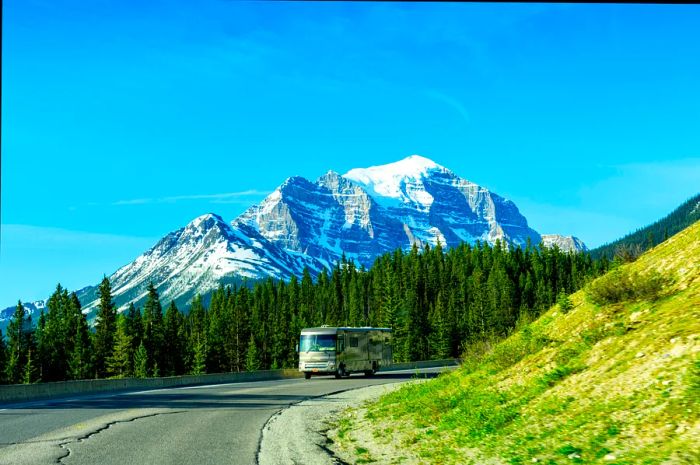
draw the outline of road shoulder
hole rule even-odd
[[[354,414],[350,408],[360,407],[365,403],[376,399],[382,395],[407,384],[406,381],[372,386],[344,391],[340,393],[309,399],[293,405],[270,418],[263,430],[258,457],[258,465],[289,464],[324,465],[354,463],[351,456],[330,438],[329,434],[337,434],[338,421],[343,415]]]

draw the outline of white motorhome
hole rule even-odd
[[[357,327],[333,327],[324,326],[313,328],[302,329],[298,348],[299,354],[299,371],[304,373],[305,378],[309,380],[312,375],[323,375],[334,374],[336,378],[348,376],[352,373],[361,372],[368,376],[373,375],[379,368],[391,365],[392,361],[392,349],[391,344],[392,332],[391,328]]]

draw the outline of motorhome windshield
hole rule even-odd
[[[336,347],[336,335],[328,334],[321,334],[317,335],[301,335],[300,342],[300,352],[325,351],[335,351]]]

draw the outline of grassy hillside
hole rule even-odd
[[[665,217],[648,226],[639,229],[613,242],[601,246],[590,251],[591,257],[598,258],[605,256],[611,259],[618,253],[636,255],[662,242],[667,238],[683,230],[700,219],[700,193],[685,202],[675,210]]]
[[[630,263],[605,276],[570,297],[571,308],[566,312],[558,305],[490,350],[473,349],[461,369],[432,381],[407,386],[381,398],[379,402],[342,416],[330,436],[343,458],[354,463],[515,463],[700,464],[700,221]],[[592,302],[622,298],[623,302],[599,304]]]

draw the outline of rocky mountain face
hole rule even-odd
[[[571,252],[588,251],[587,246],[578,238],[574,236],[565,236],[554,234],[541,234],[542,244],[546,247],[554,247],[555,245],[561,250],[565,252]]]
[[[546,238],[545,244],[556,243],[564,250],[585,250],[585,245],[577,239],[558,236],[542,236],[528,226],[527,221],[512,201],[503,198],[424,157],[414,155],[397,162],[380,166],[354,169],[343,175],[330,171],[313,182],[301,177],[290,177],[259,204],[252,206],[229,224],[216,214],[206,214],[195,219],[186,226],[165,236],[149,250],[110,276],[115,302],[123,309],[132,301],[137,305],[145,298],[148,282],[153,282],[164,300],[186,305],[196,293],[205,294],[222,284],[238,282],[243,278],[256,279],[268,278],[287,279],[294,275],[301,276],[306,267],[313,275],[334,265],[343,256],[369,268],[378,255],[401,248],[407,250],[415,244],[455,246],[462,242],[501,242],[511,246],[524,246],[528,241],[536,245]],[[78,295],[87,313],[93,311],[97,304],[97,288],[92,286],[79,291]]]
[[[310,256],[290,253],[244,225],[234,228],[216,214],[205,214],[195,219],[185,227],[167,235],[152,248],[140,256],[133,262],[117,270],[110,278],[115,303],[123,307],[130,302],[138,303],[146,298],[148,284],[152,281],[164,301],[174,300],[179,304],[186,304],[198,293],[205,294],[223,284],[239,281],[243,278],[258,279],[269,277],[280,279],[288,279],[293,275],[301,276],[306,266],[316,274],[325,264]],[[91,288],[88,294],[80,296],[86,312],[95,309],[97,304],[97,288]]]
[[[378,255],[399,248],[408,249],[415,243],[421,246],[428,244],[452,247],[462,242],[474,243],[478,240],[492,244],[499,240],[510,245],[524,246],[529,239],[534,244],[540,243],[540,235],[529,227],[526,220],[512,202],[458,176],[449,170],[423,157],[415,155],[395,163],[362,169],[354,169],[343,175],[330,171],[313,183],[303,178],[290,178],[261,203],[250,208],[232,223],[234,228],[248,226],[284,249],[313,256],[330,265],[345,255],[368,267]]]

